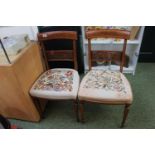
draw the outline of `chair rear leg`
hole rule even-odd
[[[76,116],[77,122],[79,122],[79,111],[78,102],[77,98],[74,102],[74,109]]]
[[[127,118],[129,111],[129,109],[130,105],[128,104],[126,104],[124,109],[124,113],[123,118],[121,125],[121,128],[123,128]]]
[[[39,98],[33,98],[36,102],[36,106],[40,114],[41,119],[44,119],[45,118],[44,111],[42,109],[41,104]]]
[[[80,100],[79,102],[80,110],[80,120],[83,124],[85,122],[84,115],[84,102],[83,104]]]
[[[32,98],[37,109],[41,117],[42,110],[40,106],[40,102],[38,98],[34,97],[32,97]]]

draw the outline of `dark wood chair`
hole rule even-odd
[[[79,75],[77,71],[77,54],[76,47],[77,33],[73,31],[52,31],[54,32],[39,33],[38,36],[38,40],[41,46],[41,47],[45,61],[47,71],[40,76],[33,85],[30,91],[31,96],[32,96],[36,99],[37,99],[39,105],[39,103],[38,98],[50,100],[73,100],[74,102],[77,119],[78,121],[78,111],[77,96],[79,85]],[[54,40],[56,39],[65,39],[69,40],[73,42],[73,49],[71,50],[46,50],[44,43],[47,41]],[[64,68],[59,68],[49,69],[48,62],[50,61],[72,61],[74,64],[74,69]]]
[[[125,76],[122,74],[123,70],[123,66],[125,62],[125,54],[127,42],[130,36],[130,32],[129,31],[113,29],[106,29],[104,30],[97,30],[87,31],[86,33],[86,37],[88,40],[88,45],[89,67],[89,71],[83,78],[79,88],[78,97],[80,104],[80,119],[83,123],[84,121],[84,109],[83,105],[87,102],[96,104],[97,103],[105,104],[110,105],[125,105],[123,119],[121,125],[121,127],[123,127],[127,117],[129,110],[129,108],[131,104],[133,99],[132,95],[132,91],[129,83]],[[122,51],[110,51],[105,50],[97,51],[93,51],[91,47],[91,40],[97,38],[112,38],[123,39],[124,41],[123,47]],[[121,54],[121,56],[120,71],[115,71],[100,69],[94,69],[93,71],[92,66],[94,61],[101,61],[102,57],[105,61],[109,62],[113,61],[113,59],[117,58],[117,53]]]
[[[77,32],[71,31],[52,31],[54,32],[50,32],[38,33],[38,40],[41,46],[45,60],[47,70],[49,67],[48,62],[54,61],[52,62],[65,61],[70,61],[74,63],[74,69],[77,70],[78,70],[77,59],[76,43],[77,39]],[[64,40],[64,39],[72,41],[73,45],[73,49],[71,50],[46,50],[45,43],[45,42],[55,40]]]

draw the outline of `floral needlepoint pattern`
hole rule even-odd
[[[72,89],[73,81],[73,71],[68,71],[62,70],[64,71],[58,70],[50,70],[46,72],[40,77],[40,78],[37,82],[34,87],[34,89],[41,90],[45,90],[62,91],[72,91],[73,87]]]
[[[118,72],[106,71],[98,70],[94,71],[96,70],[89,72],[88,78],[85,83],[84,88],[102,89],[106,90],[108,91],[108,90],[120,92],[122,93],[126,93],[125,87],[121,78],[121,74]]]

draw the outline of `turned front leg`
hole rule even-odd
[[[80,120],[83,124],[85,122],[84,117],[84,103],[82,103],[81,100],[79,105],[80,107]]]
[[[121,124],[121,128],[123,128],[127,118],[129,112],[130,104],[126,104],[124,110],[123,119]]]

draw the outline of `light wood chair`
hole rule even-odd
[[[77,119],[78,121],[78,110],[77,97],[79,85],[79,75],[77,71],[77,54],[76,47],[77,33],[73,31],[56,31],[52,32],[40,33],[38,35],[38,39],[40,43],[42,51],[44,56],[46,67],[48,70],[39,77],[35,82],[30,90],[30,95],[36,99],[38,103],[38,105],[40,105],[39,98],[41,99],[54,100],[73,100]],[[73,49],[71,50],[47,50],[45,46],[46,41],[54,40],[57,39],[62,40],[66,39],[69,40],[73,42]],[[59,68],[49,69],[48,61],[72,61],[74,64],[74,69],[64,68]],[[39,109],[40,109],[41,112],[41,106]]]
[[[129,110],[129,108],[131,104],[133,99],[132,95],[132,91],[129,83],[125,76],[122,74],[123,68],[124,63],[125,65],[125,54],[127,42],[130,36],[130,32],[129,31],[113,29],[107,29],[103,30],[97,30],[87,31],[86,33],[86,37],[88,40],[88,45],[89,67],[89,71],[83,78],[79,88],[78,97],[80,104],[80,110],[79,112],[81,121],[84,122],[84,103],[88,102],[90,103],[94,103],[94,104],[98,103],[110,105],[125,105],[123,119],[121,125],[121,127],[123,127],[127,117]],[[100,50],[96,51],[92,50],[91,44],[91,40],[97,38],[112,38],[123,39],[124,41],[123,47],[122,51],[114,51]],[[94,62],[103,60],[111,63],[114,59],[118,59],[117,53],[121,53],[120,64],[120,71],[115,71],[100,69],[92,69],[92,66]]]

